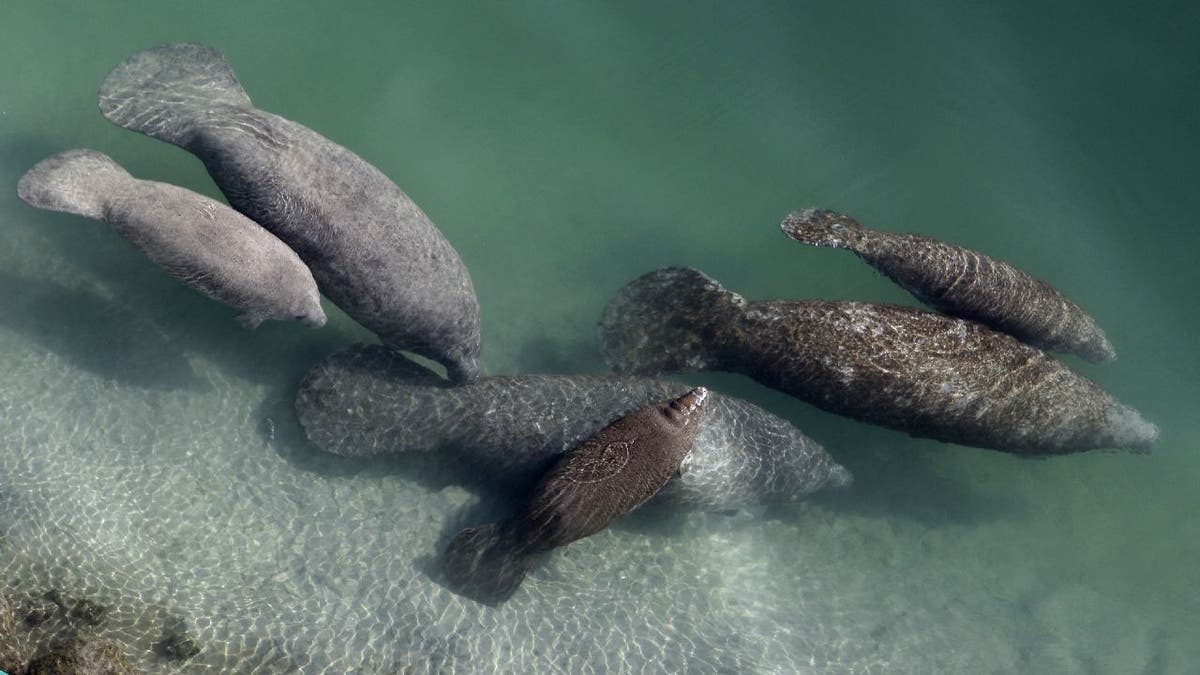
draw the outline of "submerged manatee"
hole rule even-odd
[[[653,497],[678,470],[683,459],[691,450],[698,428],[702,423],[702,408],[708,391],[701,386],[677,398],[652,404],[621,417],[561,456],[539,481],[519,514],[508,521],[465,529],[454,537],[443,554],[443,567],[451,586],[457,591],[484,603],[498,603],[513,595],[538,555],[596,533]]]
[[[99,108],[111,122],[187,149],[201,159],[231,205],[281,238],[309,265],[323,293],[350,316],[388,343],[424,355],[445,365],[453,381],[471,380],[479,374],[480,333],[478,304],[470,277],[458,254],[419,207],[386,176],[358,156],[304,126],[254,107],[222,54],[203,45],[176,43],[137,52],[113,69],[100,86]]]
[[[972,322],[912,308],[845,301],[748,301],[692,268],[664,268],[642,276],[624,287],[605,309],[599,327],[606,360],[618,371],[648,374],[679,370],[713,369],[739,372],[831,412],[933,439],[1025,454],[1059,454],[1099,448],[1147,449],[1158,437],[1157,428],[1087,379],[1036,348]]]
[[[410,452],[441,452],[468,462],[474,473],[507,485],[536,479],[561,453],[601,429],[607,422],[653,401],[679,395],[689,388],[676,382],[639,377],[530,375],[486,377],[469,384],[451,387],[425,369],[383,346],[357,345],[327,358],[313,367],[297,394],[296,409],[307,436],[325,451],[352,456]],[[707,395],[705,419],[691,453],[684,461],[678,477],[659,493],[655,500],[692,507],[718,509],[798,498],[827,486],[848,485],[851,474],[832,459],[824,449],[787,422],[747,402],[714,393]]]
[[[975,251],[942,241],[913,234],[896,234],[867,229],[850,217],[824,209],[807,209],[791,213],[780,226],[788,237],[810,245],[847,249],[886,275],[925,304],[951,315],[979,322],[1045,350],[1069,352],[1096,363],[1113,359],[1115,351],[1094,319],[1059,291],[1048,284],[1004,262]]]
[[[104,153],[79,148],[61,153],[38,163],[23,176],[18,185],[19,198],[38,208],[67,212],[107,222],[116,232],[142,250],[150,259],[180,281],[210,297],[242,311],[239,320],[248,328],[256,328],[264,319],[293,319],[315,328],[326,322],[313,274],[289,247],[252,221],[222,203],[178,186],[134,178]]]

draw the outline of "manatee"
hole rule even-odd
[[[479,375],[480,336],[479,309],[470,276],[455,250],[420,208],[386,176],[355,154],[302,125],[254,107],[222,53],[201,45],[175,42],[139,52],[115,67],[101,84],[98,100],[102,113],[115,124],[182,147],[199,157],[232,206],[288,243],[310,267],[322,292],[356,321],[377,334],[385,343],[417,353],[442,363],[453,381],[467,381]]]
[[[1115,358],[1115,351],[1096,321],[1057,289],[1007,263],[972,250],[942,241],[913,234],[896,234],[868,229],[850,217],[826,209],[807,209],[793,212],[780,224],[784,233],[792,239],[816,246],[847,249],[877,269],[927,305],[952,316],[976,321],[1047,351],[1073,353],[1095,364]]]
[[[604,311],[598,328],[605,358],[617,372],[650,374],[669,371],[710,369],[737,372],[834,413],[933,439],[1023,454],[1061,454],[1099,448],[1121,448],[1144,452],[1158,437],[1158,429],[1089,380],[1038,349],[977,323],[915,308],[845,301],[801,300],[749,301],[692,268],[664,268],[644,275],[620,290]]]
[[[699,386],[680,397],[654,403],[618,418],[561,456],[535,486],[520,513],[508,521],[464,529],[453,538],[443,553],[443,568],[450,586],[456,591],[481,602],[496,604],[511,597],[536,559],[541,554],[596,533],[653,497],[679,469],[682,461],[691,450],[699,426],[707,390]]]
[[[600,430],[609,421],[653,401],[681,395],[689,387],[672,381],[605,375],[528,375],[484,377],[470,384],[452,386],[405,357],[379,345],[355,345],[316,364],[301,385],[296,400],[297,415],[309,439],[328,452],[352,457],[411,452],[438,452],[448,462],[463,462],[473,474],[504,486],[529,485],[565,451]],[[820,446],[789,423],[745,401],[711,392],[706,401],[705,423],[699,430],[692,453],[683,461],[679,477],[662,490],[654,501],[680,507],[718,510],[797,499],[822,488],[848,485],[851,475]]]
[[[73,149],[47,158],[30,169],[17,184],[20,198],[34,207],[71,213],[106,222],[176,279],[212,298],[242,311],[238,321],[251,330],[267,319],[296,320],[316,329],[326,322],[314,276],[294,251],[262,227],[224,204],[178,186],[134,178],[108,156],[93,150]]]

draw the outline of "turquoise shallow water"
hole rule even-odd
[[[184,617],[204,647],[182,670],[284,672],[589,671],[800,672],[1191,672],[1200,658],[1197,481],[1200,477],[1195,252],[1200,94],[1195,10],[1169,2],[1149,12],[1086,3],[1009,3],[1002,6],[812,3],[496,4],[388,3],[99,3],[8,2],[0,35],[0,233],[0,370],[0,582],[20,592],[60,588],[116,607],[103,635],[125,639],[138,665],[155,672],[176,669],[148,651],[164,616]],[[764,405],[821,442],[857,476],[852,489],[765,512],[643,514],[554,556],[502,610],[487,610],[449,594],[434,581],[429,562],[449,530],[495,507],[492,496],[441,482],[429,467],[328,458],[304,442],[289,409],[297,381],[318,357],[369,335],[331,307],[326,329],[271,324],[248,334],[226,309],[177,284],[101,224],[31,209],[15,198],[16,179],[42,156],[81,145],[107,152],[135,174],[219,196],[200,163],[183,151],[109,125],[95,109],[95,89],[109,68],[134,51],[169,40],[203,41],[226,53],[256,105],[307,125],[355,151],[393,178],[434,219],[468,264],[482,304],[485,364],[490,373],[602,371],[593,325],[608,298],[629,279],[663,264],[692,264],[749,298],[814,297],[909,303],[911,298],[847,254],[797,246],[777,231],[782,215],[802,205],[836,207],[879,229],[917,231],[980,249],[1041,276],[1065,291],[1101,321],[1120,356],[1106,366],[1068,362],[1158,423],[1163,436],[1151,456],[1101,452],[1039,461],[914,439],[828,415],[731,374],[686,377]]]

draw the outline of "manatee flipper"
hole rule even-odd
[[[616,372],[648,374],[680,370],[698,370],[716,367],[714,345],[703,337],[711,332],[711,327],[725,324],[740,312],[746,301],[739,295],[723,288],[717,281],[693,268],[669,267],[653,271],[628,284],[605,307],[599,323],[599,332],[605,359]]]
[[[236,318],[240,325],[247,330],[255,330],[262,324],[265,319],[263,315],[253,312],[246,312],[239,315]]]
[[[92,150],[78,149],[57,154],[38,163],[21,178],[18,185],[18,196],[27,203],[38,208],[71,213],[94,219],[103,219],[105,208],[112,194],[118,192],[113,187],[134,179],[129,173],[104,154]]]
[[[530,569],[536,556],[526,551],[521,542],[521,538],[512,535],[504,525],[493,523],[462,530],[450,542],[443,553],[442,564],[448,582],[455,591],[485,604],[498,604],[508,599],[519,587]]]
[[[188,43],[173,43],[138,52],[114,68],[101,84],[98,97],[99,108],[105,117],[119,126],[179,145],[185,145],[194,125],[208,111],[221,104],[234,107],[250,107],[251,101],[222,53],[203,45]]]

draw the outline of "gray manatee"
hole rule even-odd
[[[310,440],[328,452],[352,457],[411,452],[437,452],[467,464],[474,473],[506,486],[531,482],[544,473],[563,452],[590,436],[615,419],[649,403],[682,395],[690,389],[686,384],[649,378],[602,375],[527,375],[486,377],[465,385],[452,386],[396,352],[380,345],[355,345],[316,364],[300,386],[295,404],[298,418]],[[680,473],[655,497],[655,501],[693,508],[720,509],[797,499],[822,488],[848,485],[851,475],[819,445],[787,422],[746,401],[710,392],[705,403],[705,416],[690,453],[683,461]]]
[[[604,311],[598,328],[606,360],[619,372],[649,374],[671,371],[712,369],[738,372],[836,414],[938,440],[1025,454],[1059,454],[1099,448],[1123,448],[1143,452],[1158,439],[1158,428],[1089,380],[1038,349],[980,324],[914,308],[845,301],[800,300],[749,301],[692,268],[665,268],[643,275],[620,290]]]
[[[38,208],[68,212],[105,222],[178,280],[212,298],[242,311],[239,320],[251,330],[267,319],[296,320],[316,329],[326,323],[314,277],[295,252],[262,227],[220,202],[178,186],[135,178],[106,155],[92,150],[78,149],[57,154],[35,165],[20,180],[17,191],[21,199]]]
[[[483,603],[496,604],[512,596],[537,558],[544,553],[596,533],[646,502],[665,486],[690,451],[703,418],[703,405],[708,391],[701,386],[677,398],[654,403],[619,418],[562,455],[539,480],[518,515],[505,521],[464,529],[453,538],[443,553],[443,566],[450,585],[459,592]]]
[[[787,237],[811,245],[849,250],[887,276],[924,303],[947,314],[979,322],[1045,350],[1069,352],[1096,363],[1113,359],[1115,351],[1096,321],[1057,289],[1007,263],[978,252],[939,240],[912,234],[897,234],[867,229],[852,218],[826,209],[807,209],[793,212],[780,225]]]
[[[350,151],[302,125],[254,107],[222,53],[201,45],[175,42],[135,53],[108,73],[100,88],[98,102],[103,115],[116,124],[182,147],[200,158],[230,204],[289,244],[310,267],[323,293],[357,322],[376,333],[385,343],[421,354],[445,365],[452,380],[465,382],[479,375],[480,336],[479,309],[472,282],[456,251],[419,207],[384,174]]]

